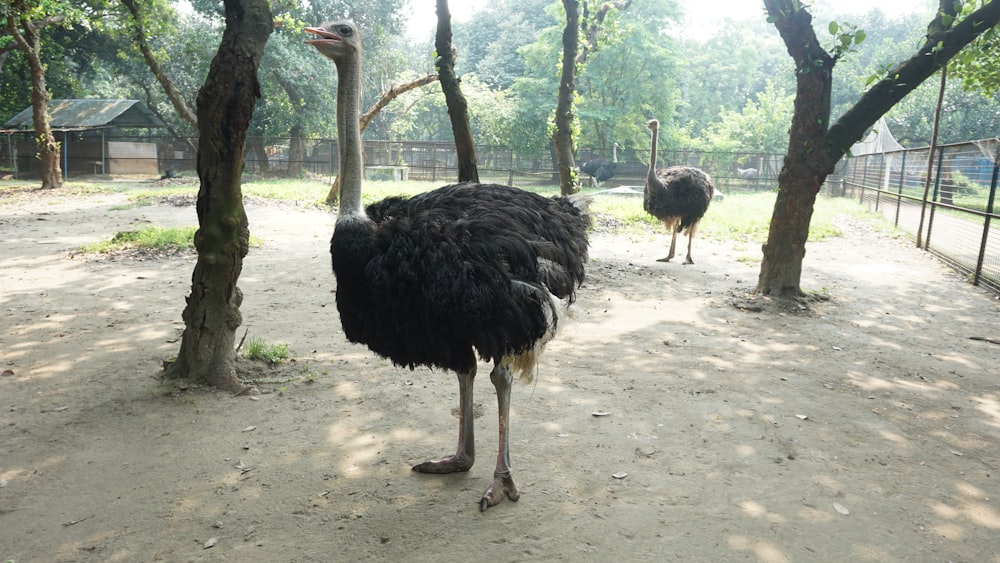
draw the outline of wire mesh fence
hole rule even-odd
[[[1000,295],[1000,219],[995,208],[1000,154],[1000,137],[937,147],[933,154],[926,148],[854,156],[848,159],[837,181],[826,183],[831,195],[856,198],[870,209],[879,213],[913,238],[919,247],[932,253],[958,271],[966,275],[971,283]]]
[[[62,144],[62,166],[67,179],[98,174],[111,175],[195,175],[197,161],[197,139],[149,136],[114,136],[106,132],[84,131],[56,131],[56,137]],[[458,157],[453,143],[373,140],[364,142],[365,177],[374,180],[417,180],[447,183],[457,178]],[[324,138],[250,137],[247,141],[244,172],[255,175],[298,178],[311,175],[331,180],[337,173],[339,162],[337,140]],[[721,192],[774,190],[783,156],[776,154],[664,149],[658,153],[657,166],[686,165],[699,167],[710,174]],[[529,187],[559,185],[559,178],[554,155],[549,153],[525,157],[504,146],[479,145],[477,149],[477,163],[481,181]],[[0,172],[19,178],[37,177],[40,167],[32,137],[14,132],[0,142]],[[648,170],[648,147],[621,147],[617,153],[619,162],[615,176],[603,183],[601,187],[642,186]],[[611,160],[611,150],[582,148],[577,151],[577,165],[595,158]],[[582,174],[581,183],[587,183],[591,180]]]

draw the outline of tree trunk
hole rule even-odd
[[[560,183],[561,195],[570,195],[579,191],[575,169],[573,137],[573,100],[575,89],[575,78],[579,39],[580,20],[578,0],[561,0],[567,16],[562,38],[563,50],[562,64],[555,119],[555,130],[553,134],[553,142],[556,154]]]
[[[476,153],[468,118],[467,103],[460,89],[460,82],[454,70],[454,55],[451,42],[450,14],[447,0],[437,0],[437,10],[438,22],[435,45],[438,56],[437,63],[439,80],[444,93],[455,140],[458,163],[458,182],[479,182]]]
[[[822,49],[812,32],[811,15],[803,9],[788,19],[775,22],[796,64],[797,89],[787,155],[779,177],[779,189],[770,224],[768,239],[763,248],[763,259],[757,289],[759,294],[781,296],[800,296],[802,292],[799,286],[802,266],[814,202],[824,179],[833,171],[832,163],[826,162],[820,149],[822,140],[827,131],[830,114],[832,75],[835,60]]]
[[[929,26],[925,42],[913,56],[888,72],[885,77],[870,89],[829,128],[832,71],[837,59],[821,48],[811,25],[812,15],[796,0],[765,0],[765,6],[796,65],[797,89],[787,155],[779,179],[779,189],[772,217],[767,241],[763,247],[763,259],[756,294],[779,296],[799,296],[803,294],[800,286],[802,266],[813,206],[821,186],[838,161],[882,115],[939,69],[966,45],[1000,22],[1000,2],[989,2],[954,25],[955,7],[951,0],[941,0],[939,9]]]
[[[302,178],[303,172],[305,157],[305,142],[303,136],[303,129],[301,125],[296,125],[291,128],[289,146],[287,176],[295,178]]]
[[[261,136],[253,136],[248,141],[249,148],[254,152],[258,168],[257,172],[261,174],[268,174],[270,171],[269,161],[264,141],[266,140]]]
[[[243,320],[239,309],[243,296],[237,284],[249,243],[248,220],[243,206],[240,180],[245,150],[246,134],[260,90],[257,71],[264,47],[273,28],[273,19],[266,0],[224,0],[226,26],[219,49],[197,99],[199,131],[198,172],[201,181],[197,204],[199,228],[195,235],[198,258],[192,278],[192,290],[183,313],[185,328],[177,359],[167,370],[167,377],[188,378],[224,389],[237,390],[244,387],[236,376],[234,343],[236,330]]]
[[[41,189],[54,189],[61,188],[63,184],[63,175],[60,163],[60,144],[56,140],[51,129],[48,108],[49,96],[46,83],[44,66],[41,61],[40,28],[47,23],[55,23],[57,19],[47,19],[40,26],[32,22],[27,14],[20,14],[20,22],[15,19],[15,10],[18,6],[9,6],[7,14],[7,28],[20,49],[24,52],[30,71],[33,125],[36,136],[36,144],[41,165]]]

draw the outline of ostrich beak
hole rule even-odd
[[[304,27],[305,32],[319,36],[319,38],[306,40],[304,44],[309,44],[316,45],[326,43],[339,42],[342,40],[338,36],[322,28],[312,27]]]

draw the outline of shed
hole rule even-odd
[[[49,102],[50,125],[58,141],[62,142],[62,168],[67,178],[72,173],[158,174],[158,156],[156,143],[108,140],[110,136],[124,129],[144,129],[165,127],[165,123],[146,106],[137,100],[86,99],[82,100],[53,100]],[[32,137],[34,133],[32,110],[30,106],[4,123],[2,132],[7,134],[7,148],[11,165],[20,176],[29,175],[38,170],[39,162],[35,157],[36,149]],[[12,139],[19,136],[15,147]]]

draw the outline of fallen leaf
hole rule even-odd
[[[250,426],[248,426],[241,431],[243,432],[249,432],[254,431],[257,427],[252,425]]]
[[[215,546],[218,541],[218,537],[212,537],[207,540],[203,546],[203,549],[208,549],[214,546]]]
[[[850,512],[847,508],[842,505],[838,503],[833,503],[833,506],[835,510],[839,513],[843,515],[848,515],[851,513]]]
[[[619,471],[619,472],[613,474],[612,477],[616,479],[623,479],[627,477],[628,473],[623,471]]]
[[[603,417],[608,416],[611,414],[609,412],[603,411],[594,411],[591,416],[598,417]]]

